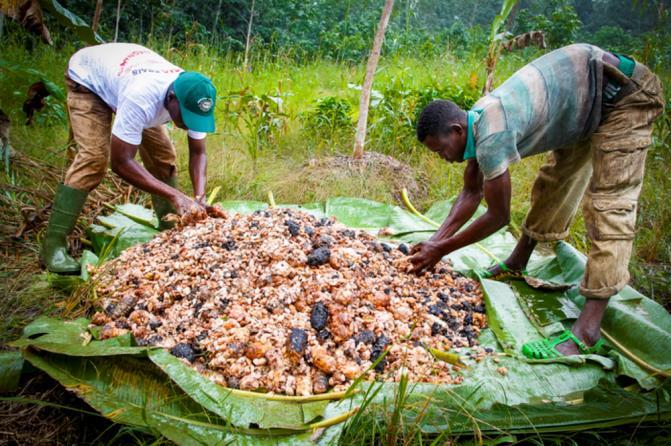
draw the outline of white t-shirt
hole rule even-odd
[[[141,143],[143,130],[165,124],[171,120],[168,110],[164,106],[164,100],[169,86],[183,70],[172,64],[156,53],[140,45],[124,43],[110,43],[85,48],[77,52],[71,57],[68,68],[68,75],[71,79],[92,91],[102,99],[116,114],[112,128],[113,135],[130,144],[137,145]],[[194,139],[203,139],[207,134],[188,130],[188,135]]]

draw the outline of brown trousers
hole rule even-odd
[[[99,97],[89,90],[75,82],[66,75],[65,79],[67,87],[67,104],[70,126],[77,151],[75,156],[65,175],[64,184],[76,189],[89,191],[95,188],[102,180],[106,174],[110,158],[113,112]],[[144,167],[160,181],[176,175],[176,150],[162,126],[147,129],[143,131],[141,144],[139,150]]]
[[[549,153],[547,162],[541,169],[532,190],[531,206],[522,231],[532,239],[543,242],[560,240],[567,236],[570,224],[584,195],[583,212],[591,245],[584,277],[580,287],[581,294],[589,298],[608,298],[621,290],[629,281],[628,267],[634,238],[638,198],[642,187],[647,149],[652,142],[653,121],[662,113],[664,103],[661,82],[645,65],[637,63],[631,79],[633,91],[620,99],[605,117],[591,138],[572,147]]]

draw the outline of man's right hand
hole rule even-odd
[[[174,207],[178,215],[182,216],[191,214],[195,214],[201,212],[205,212],[205,208],[200,204],[196,201],[188,196],[178,191],[172,196],[170,201]]]

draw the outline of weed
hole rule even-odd
[[[229,94],[226,98],[227,102],[227,116],[231,124],[235,126],[239,136],[244,140],[247,151],[255,166],[262,149],[269,148],[279,135],[286,130],[286,121],[287,115],[281,111],[282,98],[278,96],[272,96],[265,94],[257,97],[247,89]]]
[[[302,115],[307,129],[323,137],[332,138],[337,134],[345,131],[350,132],[353,128],[353,122],[351,116],[352,111],[350,103],[346,100],[331,96],[317,99],[315,108],[311,111]]]

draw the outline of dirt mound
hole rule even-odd
[[[305,184],[322,183],[325,177],[331,177],[339,179],[364,176],[371,180],[381,180],[390,185],[392,194],[397,201],[401,202],[401,191],[404,187],[414,199],[420,201],[427,197],[428,189],[428,182],[425,174],[416,171],[410,166],[391,156],[375,152],[369,151],[364,153],[362,159],[355,159],[351,156],[339,155],[321,159],[311,159],[303,168],[300,174]],[[310,189],[308,185],[308,190],[315,189],[315,186]]]

